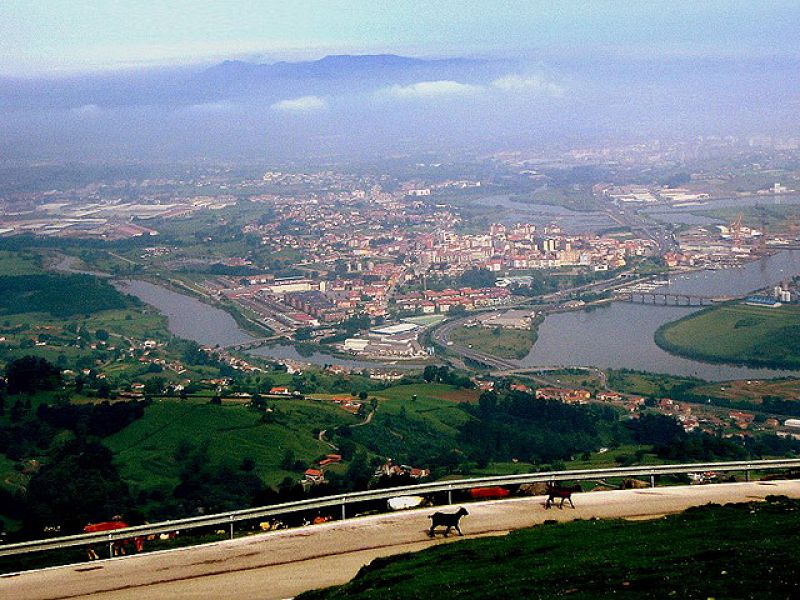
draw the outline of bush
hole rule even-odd
[[[25,356],[9,363],[6,369],[7,388],[10,394],[16,394],[23,393],[32,394],[38,391],[44,391],[56,389],[62,382],[60,370],[43,358],[32,356]]]

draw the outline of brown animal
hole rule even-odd
[[[556,497],[562,499],[558,508],[563,509],[564,501],[567,499],[574,510],[575,506],[571,499],[571,495],[576,492],[582,492],[582,487],[578,484],[571,486],[562,486],[557,483],[553,482],[547,484],[546,491],[548,497],[545,504],[545,508],[548,510]]]
[[[441,526],[447,527],[444,533],[445,538],[449,535],[451,529],[455,528],[459,535],[464,536],[459,526],[459,522],[462,517],[469,514],[465,508],[462,507],[454,513],[450,513],[436,512],[428,516],[431,520],[431,526],[428,532],[429,537],[434,538],[434,528]]]

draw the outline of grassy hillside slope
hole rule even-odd
[[[470,540],[434,547],[425,551],[374,561],[346,585],[299,595],[304,600],[425,599],[566,598],[586,600],[609,597],[630,598],[796,598],[800,565],[795,545],[800,528],[800,502],[774,498],[763,504],[710,505],[652,521],[595,520],[545,525],[512,533],[505,537]]]
[[[178,480],[180,466],[174,455],[183,441],[197,445],[208,441],[210,458],[215,462],[239,465],[246,457],[255,460],[255,472],[269,485],[275,485],[288,475],[298,480],[301,474],[285,471],[280,464],[287,451],[291,450],[298,460],[310,466],[317,457],[331,451],[329,446],[317,439],[317,431],[339,425],[357,423],[356,418],[330,403],[304,400],[288,400],[277,403],[273,423],[263,423],[259,413],[242,406],[219,406],[189,401],[166,400],[150,405],[142,418],[106,440],[125,479],[138,487],[174,486]]]

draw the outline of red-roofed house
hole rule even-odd
[[[317,469],[309,468],[304,472],[305,480],[315,484],[321,483],[325,481],[323,472]]]

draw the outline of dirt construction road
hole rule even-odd
[[[0,577],[0,597],[18,600],[82,598],[120,599],[124,598],[155,599],[201,598],[248,599],[285,599],[310,589],[343,583],[351,579],[361,567],[377,557],[418,550],[437,544],[462,539],[457,537],[428,539],[425,531],[430,522],[426,517],[435,509],[423,509],[408,512],[379,515],[253,536],[196,547],[133,556]],[[604,518],[614,517],[643,518],[678,512],[690,506],[764,499],[767,495],[780,494],[800,499],[800,481],[771,481],[586,493],[575,495],[576,508],[544,510],[542,497],[524,498],[469,504],[469,515],[461,522],[466,538],[487,535],[499,535],[514,529],[535,525],[547,519]]]

